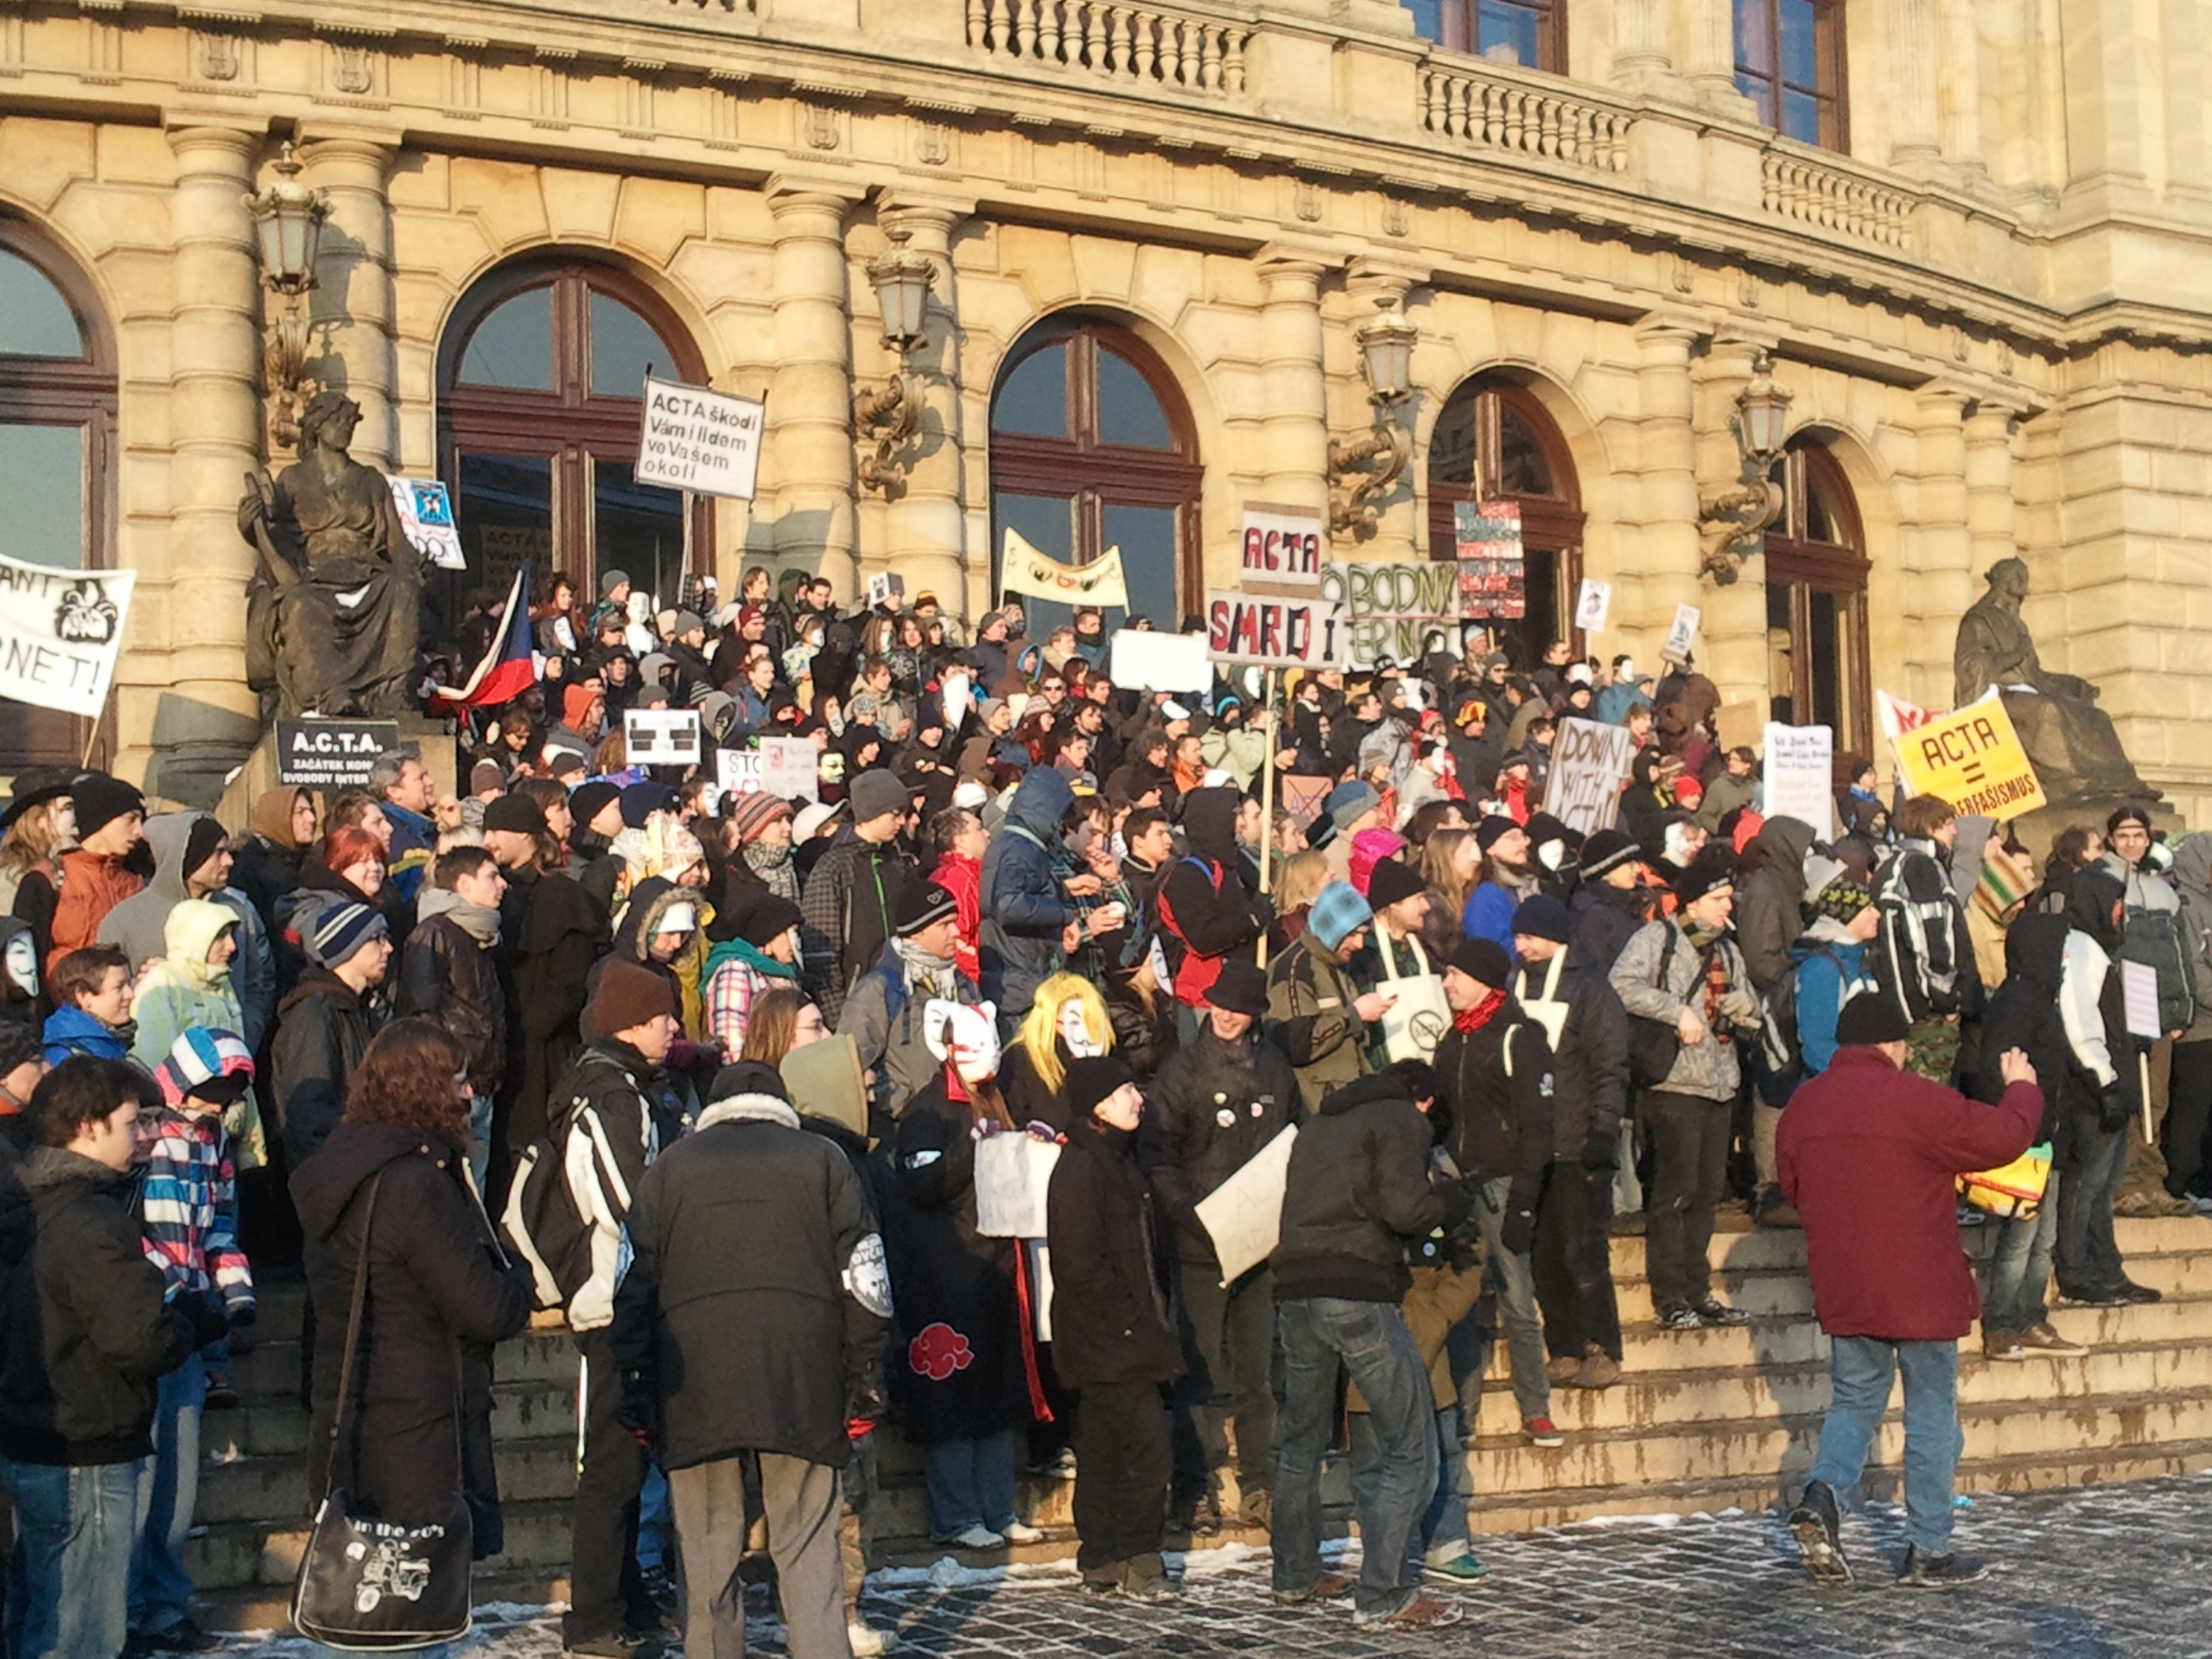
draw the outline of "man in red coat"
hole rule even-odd
[[[1957,1344],[1980,1313],[1975,1279],[1957,1230],[1955,1177],[2008,1164],[2034,1141],[2044,1107],[2032,1066],[2020,1050],[2006,1050],[1999,1062],[2006,1090],[1993,1109],[1906,1071],[1908,1027],[1889,999],[1865,995],[1847,1001],[1837,1023],[1838,1051],[1827,1071],[1806,1082],[1792,1097],[1777,1131],[1777,1163],[1781,1188],[1802,1217],[1817,1317],[1831,1342],[1832,1395],[1810,1478],[1789,1520],[1809,1573],[1821,1587],[1849,1587],[1853,1574],[1839,1543],[1840,1499],[1853,1502],[1897,1373],[1904,1375],[1908,1551],[1897,1582],[1916,1587],[1939,1587],[1980,1578],[1986,1564],[1951,1552],[1953,1481],[1963,1440],[1956,1408]]]

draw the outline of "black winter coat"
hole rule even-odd
[[[2089,1112],[2096,1110],[2096,1087],[2075,1065],[2059,1006],[2063,954],[2069,928],[2065,917],[2030,912],[2016,918],[2005,937],[2005,978],[1993,994],[1981,1020],[1981,1062],[1973,1079],[1974,1096],[1993,1105],[2006,1090],[1997,1061],[2008,1048],[2022,1049],[2033,1066],[2044,1105],[2037,1140],[2053,1141],[2055,1153],[2062,1151],[2071,1116],[2063,1108],[2070,1097]]]
[[[495,957],[509,1010],[509,1058],[503,1087],[508,1099],[508,1144],[519,1147],[545,1135],[547,1095],[580,1046],[579,1021],[587,1001],[586,977],[607,943],[605,920],[596,903],[576,882],[563,874],[542,874],[526,867],[505,871],[509,885],[501,906],[501,944]]]
[[[770,1095],[736,1094],[706,1109],[696,1132],[672,1147],[639,1181],[626,1228],[634,1255],[616,1297],[611,1348],[627,1393],[651,1398],[661,1466],[678,1470],[754,1449],[841,1467],[849,1457],[848,1413],[880,1408],[880,1351],[890,1289],[860,1176],[830,1139],[803,1130],[791,1107]]]
[[[1628,1016],[1604,971],[1587,968],[1572,946],[1551,960],[1565,963],[1552,990],[1566,1011],[1553,1052],[1554,1128],[1552,1157],[1594,1167],[1611,1166],[1618,1159],[1618,1126],[1628,1106]],[[1523,1010],[1534,1018],[1550,979],[1551,963],[1524,964],[1517,983]]]
[[[342,1112],[346,1086],[381,1019],[381,1007],[361,996],[328,969],[313,965],[279,1005],[271,1053],[274,1103],[289,1168],[296,1173],[335,1129]]]
[[[1451,1029],[1440,1042],[1433,1063],[1452,1118],[1448,1146],[1463,1176],[1482,1182],[1510,1176],[1510,1210],[1533,1210],[1556,1142],[1554,1062],[1544,1031],[1510,995],[1482,1028],[1471,1033]]]
[[[435,1020],[463,1049],[471,1091],[480,1096],[496,1095],[504,1077],[508,1054],[505,1008],[493,956],[449,914],[436,914],[419,922],[401,955],[397,1012],[402,1015],[422,1014]]]
[[[310,1166],[294,1169],[290,1190],[304,1234],[305,1265],[315,1326],[307,1475],[310,1507],[335,1483],[371,1514],[399,1524],[422,1525],[444,1519],[457,1492],[480,1510],[497,1503],[490,1446],[488,1370],[463,1388],[464,1344],[498,1343],[518,1333],[527,1323],[532,1298],[529,1268],[503,1259],[480,1208],[464,1185],[460,1153],[445,1140],[393,1123],[340,1123]],[[365,1244],[369,1266],[353,1402],[334,1446],[332,1426],[339,1413],[339,1381],[356,1275]],[[380,1176],[373,1225],[365,1240],[370,1185]]]
[[[899,1342],[892,1370],[910,1438],[923,1444],[976,1439],[1027,1425],[1034,1418],[1028,1378],[1033,1365],[1032,1302],[1020,1240],[978,1234],[974,1181],[976,1146],[967,1107],[950,1102],[942,1076],[908,1103],[892,1136],[877,1147],[874,1180],[893,1287]]]
[[[31,1154],[0,1206],[0,1456],[33,1464],[77,1465],[124,1463],[149,1454],[157,1378],[183,1363],[195,1347],[220,1335],[224,1321],[210,1304],[200,1311],[200,1329],[181,1306],[164,1306],[163,1274],[147,1257],[132,1202],[132,1179],[75,1152],[41,1147]]]
[[[1048,1236],[1053,1265],[1052,1359],[1058,1380],[1077,1392],[1091,1384],[1163,1382],[1182,1373],[1181,1345],[1168,1319],[1156,1202],[1137,1163],[1135,1134],[1103,1128],[1092,1118],[1073,1129],[1052,1175],[1048,1193]]]
[[[1248,954],[1274,917],[1271,902],[1247,887],[1234,825],[1240,797],[1233,788],[1219,787],[1192,791],[1185,799],[1184,822],[1191,853],[1168,867],[1159,887],[1160,931],[1179,1001],[1196,1004],[1226,956]],[[1194,954],[1205,966],[1186,962]]]
[[[1656,890],[1641,885],[1620,890],[1599,881],[1586,881],[1575,892],[1569,905],[1573,929],[1569,944],[1575,959],[1601,975],[1608,974],[1632,936],[1656,915]]]
[[[1218,1266],[1211,1240],[1197,1217],[1195,1206],[1283,1130],[1305,1116],[1295,1071],[1279,1048],[1261,1039],[1257,1025],[1234,1044],[1218,1039],[1207,1023],[1161,1067],[1147,1096],[1147,1111],[1139,1134],[1140,1160],[1175,1230],[1174,1244],[1180,1260],[1197,1264]]]
[[[1456,1225],[1470,1211],[1469,1198],[1457,1185],[1439,1192],[1430,1182],[1431,1126],[1395,1078],[1388,1074],[1357,1078],[1333,1090],[1322,1100],[1318,1114],[1302,1125],[1290,1158],[1278,1245],[1272,1256],[1278,1301],[1321,1297],[1397,1304],[1409,1287],[1407,1246],[1438,1228]]]

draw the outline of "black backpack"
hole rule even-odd
[[[1754,1084],[1762,1102],[1773,1108],[1783,1108],[1804,1077],[1803,1054],[1797,1012],[1797,993],[1800,970],[1811,956],[1791,963],[1764,994],[1762,1003],[1759,1041],[1753,1054]],[[1844,982],[1844,1000],[1872,991],[1872,982],[1847,978],[1840,957],[1824,945],[1813,951],[1834,964]]]

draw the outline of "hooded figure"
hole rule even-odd
[[[2005,943],[2005,979],[1993,995],[1982,1020],[1982,1052],[1993,1058],[2015,1047],[2023,1051],[2033,1066],[2046,1104],[2037,1139],[2053,1142],[2056,1154],[2066,1137],[2064,1103],[2082,1093],[2059,1008],[2069,925],[2063,916],[2026,912],[2012,922]],[[1976,1096],[1993,1105],[2006,1087],[1993,1064],[1979,1068],[1974,1079]]]
[[[287,785],[263,791],[251,810],[247,834],[237,839],[232,886],[247,897],[259,912],[265,931],[275,927],[277,900],[297,887],[305,844],[296,833],[295,815],[302,797],[315,810],[315,822],[321,822],[321,805],[317,792],[302,785]]]
[[[137,1030],[131,1056],[149,1070],[163,1063],[179,1036],[194,1028],[239,1032],[244,1023],[233,982],[236,957],[219,964],[208,959],[226,934],[236,941],[241,918],[230,906],[212,900],[183,899],[171,907],[165,924],[163,956],[142,979],[132,1005]],[[250,1090],[224,1114],[239,1169],[256,1169],[267,1162],[267,1150],[255,1096]]]
[[[1055,767],[1036,767],[1026,774],[1011,798],[1002,829],[994,836],[982,861],[980,896],[982,916],[980,954],[983,995],[1011,1021],[1028,1012],[1038,985],[1062,965],[1062,931],[1078,917],[1052,874],[1052,849],[1058,845],[1063,821],[1074,799],[1071,785]]]
[[[1805,860],[1815,840],[1813,827],[1796,818],[1778,817],[1766,820],[1755,839],[1756,866],[1739,887],[1734,921],[1738,940],[1754,988],[1763,995],[1789,966],[1790,950],[1804,930]]]
[[[226,840],[220,824],[208,813],[190,811],[159,815],[146,821],[145,842],[155,860],[155,874],[145,889],[117,905],[102,920],[99,941],[124,950],[135,976],[152,959],[168,956],[163,929],[175,906],[193,897],[187,879],[214,856]],[[258,1051],[276,1002],[276,960],[264,919],[255,903],[232,886],[208,892],[204,897],[232,911],[238,928],[238,951],[228,976],[242,1025],[236,1027],[250,1047]]]
[[[1241,796],[1227,785],[1194,790],[1183,798],[1183,823],[1189,850],[1170,867],[1159,888],[1159,913],[1177,1001],[1192,1008],[1200,1007],[1228,957],[1249,950],[1274,918],[1273,905],[1248,888],[1236,829]]]

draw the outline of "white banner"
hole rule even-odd
[[[1545,810],[1578,833],[1586,836],[1616,825],[1622,790],[1630,776],[1635,745],[1627,728],[1571,718],[1560,721],[1555,739],[1544,802]]]
[[[758,741],[759,760],[758,787],[765,792],[786,799],[803,798],[810,802],[819,799],[818,751],[811,738],[760,738]]]
[[[1297,1137],[1296,1126],[1287,1127],[1195,1206],[1196,1214],[1214,1244],[1224,1286],[1268,1258],[1278,1242],[1289,1162]]]
[[[1040,1141],[1023,1132],[1000,1132],[977,1142],[974,1157],[974,1185],[977,1233],[982,1236],[1041,1239],[1046,1236],[1046,1201],[1051,1177],[1062,1152],[1058,1143]]]
[[[1208,652],[1214,660],[1313,669],[1344,666],[1346,639],[1334,605],[1327,601],[1257,596],[1236,591],[1211,590],[1207,595]]]
[[[1603,632],[1609,613],[1611,584],[1585,577],[1580,583],[1574,621],[1577,628],[1587,632]]]
[[[1766,819],[1786,816],[1809,824],[1823,842],[1834,837],[1833,734],[1827,726],[1793,727],[1770,722],[1764,728],[1763,769],[1764,785],[1763,812]]]
[[[633,709],[625,710],[625,735],[627,763],[632,766],[684,765],[697,763],[701,755],[701,727],[697,710]]]
[[[1110,679],[1116,687],[1152,691],[1184,692],[1204,696],[1211,688],[1214,673],[1207,635],[1123,629],[1116,631],[1110,646]]]
[[[1095,562],[1080,565],[1065,564],[1046,556],[1008,525],[1004,531],[1001,583],[1001,593],[1026,593],[1077,607],[1128,607],[1128,603],[1119,546],[1109,549]]]
[[[743,751],[718,748],[715,752],[717,783],[724,797],[758,792],[761,790],[761,755],[756,751]]]
[[[634,475],[637,480],[708,495],[751,499],[754,493],[763,432],[765,404],[762,401],[648,377],[645,384],[640,445]]]
[[[1319,586],[1325,535],[1322,514],[1317,510],[1249,502],[1244,508],[1240,574],[1246,587],[1263,591],[1278,590],[1317,591]]]
[[[136,574],[133,570],[73,571],[0,558],[0,697],[97,718],[103,711],[114,671]]]

